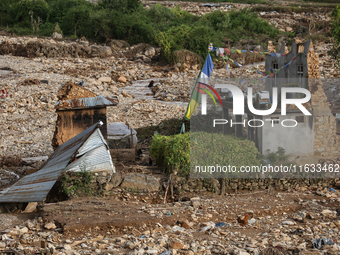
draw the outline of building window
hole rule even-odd
[[[295,119],[297,122],[298,123],[304,123],[304,116],[296,116]]]
[[[304,65],[301,64],[297,65],[297,74],[299,82],[302,82],[303,76],[303,66]]]

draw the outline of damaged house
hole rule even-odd
[[[267,102],[259,102],[264,98],[257,99],[257,109],[261,109],[261,104],[267,104],[267,110],[270,106],[273,86],[278,88],[278,106],[276,110],[273,114],[264,116],[253,115],[245,103],[245,111],[247,114],[247,119],[261,119],[265,124],[261,127],[247,127],[247,138],[255,142],[256,146],[262,154],[267,154],[268,149],[272,152],[278,151],[278,147],[282,147],[286,153],[292,155],[318,158],[323,157],[332,158],[338,156],[340,151],[340,139],[337,134],[336,119],[336,107],[333,108],[333,115],[331,106],[323,88],[323,82],[320,78],[319,67],[319,57],[314,51],[312,41],[303,42],[296,38],[292,45],[292,49],[289,53],[284,41],[278,51],[269,42],[268,51],[273,54],[266,55],[265,62],[266,73],[274,73],[279,70],[276,74],[269,76],[265,81],[265,90],[263,94],[270,93],[265,98]],[[281,115],[281,96],[280,92],[282,87],[298,87],[308,89],[311,94],[311,100],[303,105],[312,115],[305,115],[294,105],[287,105],[287,111],[286,115]],[[296,121],[297,125],[293,128],[287,128],[280,124],[286,119],[292,119]],[[224,113],[228,120],[229,116],[228,110],[232,108],[231,102],[227,100]],[[235,127],[235,132],[237,136],[242,136],[242,124]],[[302,98],[299,93],[288,93],[286,98]],[[242,122],[242,115],[236,115],[236,122]],[[271,119],[272,121],[265,121],[265,119]],[[262,93],[257,93],[260,98]]]
[[[115,173],[115,168],[113,164],[108,146],[100,130],[103,125],[103,122],[99,121],[61,145],[54,152],[45,163],[41,166],[40,170],[24,177],[10,187],[4,190],[0,194],[0,203],[9,203],[16,202],[20,203],[31,202],[43,202],[63,171],[72,171],[76,172],[83,171],[88,171],[97,172],[106,171],[111,174]]]
[[[118,103],[118,98],[110,98],[102,96],[99,96],[79,85],[67,83],[58,91],[58,102],[56,102],[55,107],[58,116],[56,124],[56,128],[52,143],[54,149],[86,129],[99,121],[103,121],[103,125],[100,128],[102,134],[105,140],[107,139],[107,124],[106,107],[111,106],[116,106]]]

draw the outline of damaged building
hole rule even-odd
[[[267,109],[270,108],[273,87],[278,88],[278,106],[276,110],[273,114],[264,116],[253,115],[245,104],[245,111],[247,114],[247,119],[262,119],[265,124],[261,127],[255,127],[248,126],[247,131],[247,138],[255,142],[256,146],[262,154],[267,154],[269,149],[272,152],[278,150],[278,147],[282,147],[287,154],[319,158],[321,157],[332,158],[339,156],[340,142],[339,129],[336,122],[340,123],[336,118],[338,113],[339,107],[335,106],[332,107],[323,89],[323,82],[320,78],[319,67],[319,56],[314,51],[312,41],[303,42],[298,39],[294,39],[290,53],[284,41],[277,52],[270,41],[267,52],[275,54],[266,54],[265,65],[266,73],[272,73],[265,81],[265,91],[269,92],[268,96]],[[282,87],[298,87],[308,89],[311,94],[311,100],[303,105],[312,115],[305,115],[294,105],[287,105],[287,115],[282,116],[281,111],[280,91]],[[297,126],[293,128],[286,128],[279,124],[286,119],[292,119],[296,121]],[[230,100],[226,100],[224,112],[227,119],[230,119],[229,110],[233,108]],[[235,132],[237,136],[242,136],[242,124],[235,127]],[[286,98],[299,98],[302,96],[297,93],[288,93]],[[236,121],[240,122],[242,119],[242,115],[236,115]],[[264,121],[266,119],[271,119],[271,122]],[[258,107],[262,106],[258,101]],[[224,131],[226,134],[229,130]]]
[[[118,98],[110,98],[102,96],[99,96],[79,85],[67,83],[58,91],[58,100],[55,105],[55,108],[58,115],[55,132],[52,143],[54,149],[86,129],[99,121],[103,121],[103,125],[100,128],[102,134],[105,140],[107,140],[107,114],[106,107],[111,106],[116,106],[118,103]]]
[[[108,146],[100,130],[103,125],[103,122],[99,122],[94,124],[76,136],[59,146],[38,171],[22,178],[12,186],[0,192],[0,203],[15,203],[38,202],[43,202],[61,174],[65,171],[69,171],[78,172],[83,171],[100,172],[105,171],[110,173],[109,177],[115,172],[115,168],[113,164]]]

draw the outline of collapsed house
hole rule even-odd
[[[263,116],[256,115],[251,112],[245,103],[245,111],[247,114],[247,119],[258,119],[263,121],[264,125],[261,127],[247,127],[247,138],[255,142],[256,146],[263,155],[269,151],[278,151],[278,147],[282,147],[286,153],[298,156],[334,157],[339,155],[340,147],[340,138],[337,134],[337,130],[336,115],[338,108],[334,107],[333,111],[323,88],[323,82],[320,78],[319,67],[319,57],[314,51],[312,41],[303,42],[294,38],[291,53],[283,41],[282,45],[277,54],[275,49],[270,42],[268,48],[268,52],[275,53],[266,55],[265,64],[266,73],[272,73],[265,81],[265,92],[269,91],[270,96],[256,99],[258,106],[265,104],[270,105],[272,93],[274,87],[278,88],[278,106],[274,113],[269,115]],[[295,87],[304,88],[310,91],[311,95],[311,100],[303,105],[312,115],[305,115],[294,105],[288,105],[286,115],[282,115],[281,110],[280,92],[282,87]],[[223,111],[226,119],[230,119],[229,111],[232,107],[231,101],[226,100]],[[293,128],[287,128],[280,124],[286,119],[291,119],[296,121],[297,125]],[[242,125],[235,125],[235,134],[242,137]],[[300,98],[301,95],[288,93],[286,98]],[[242,122],[242,115],[235,115],[236,122]],[[225,129],[224,133],[230,132],[230,129]],[[273,121],[265,121],[265,119],[270,119]],[[260,97],[262,93],[257,93]]]
[[[103,126],[103,122],[99,121],[71,139],[59,146],[49,158],[41,167],[39,171],[26,176],[21,179],[13,185],[0,193],[0,203],[7,203],[16,202],[20,203],[31,202],[43,202],[63,171],[72,171],[76,172],[85,171],[97,172],[106,171],[112,174],[115,173],[115,168],[113,164],[108,146],[99,128]]]
[[[56,124],[56,128],[52,143],[54,149],[86,129],[99,121],[103,121],[103,125],[100,128],[102,134],[105,140],[107,139],[107,115],[106,107],[111,106],[116,106],[118,103],[118,98],[110,98],[102,96],[99,96],[79,85],[67,83],[59,90],[58,97],[59,101],[56,102],[55,107],[58,116]]]

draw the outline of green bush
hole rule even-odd
[[[190,173],[191,166],[208,166],[215,165],[226,166],[230,165],[238,167],[243,166],[257,166],[261,164],[262,156],[257,149],[253,141],[246,140],[230,135],[227,136],[220,133],[213,134],[204,132],[187,132],[189,133],[170,136],[164,136],[156,134],[153,138],[151,143],[150,152],[152,156],[156,157],[157,164],[164,167],[167,174],[177,170],[179,174],[183,176],[188,176]]]
[[[81,6],[91,6],[91,5],[88,1],[84,0],[50,0],[50,7],[48,13],[48,21],[52,23],[54,23],[58,22],[59,24],[63,23],[65,17],[68,13],[70,9],[74,7],[78,7],[81,8]]]
[[[13,23],[11,24],[22,24],[22,25],[27,27],[31,25],[31,15],[28,13],[32,12],[33,14],[33,19],[37,21],[38,17],[44,22],[46,21],[47,15],[49,8],[48,3],[43,0],[22,0],[12,5],[10,5],[10,15],[12,19]]]
[[[256,166],[261,164],[262,155],[261,155],[256,147],[254,142],[236,137],[231,135],[226,136],[220,133],[213,134],[204,132],[196,132],[191,134],[191,162],[192,166],[214,166],[217,164],[221,166],[227,166],[229,165],[238,167],[243,166]]]
[[[99,7],[106,9],[111,9],[121,13],[130,13],[139,11],[143,8],[142,4],[140,0],[104,0],[98,3]]]
[[[271,162],[272,165],[277,165],[287,163],[288,156],[286,155],[285,150],[284,148],[280,147],[278,147],[278,151],[274,152],[272,152],[268,149],[267,151],[268,157]]]
[[[208,46],[211,41],[217,47],[222,47],[226,37],[235,42],[240,40],[262,36],[276,38],[279,32],[276,28],[259,18],[255,12],[250,10],[232,11],[230,13],[218,11],[206,14],[201,17],[194,15],[177,7],[173,8],[168,8],[159,4],[154,5],[148,10],[144,9],[140,0],[105,0],[96,5],[84,0],[2,0],[0,6],[1,23],[11,25],[11,31],[20,34],[27,34],[31,33],[49,36],[54,31],[53,27],[58,24],[64,35],[75,38],[83,36],[101,42],[106,42],[110,39],[118,39],[127,40],[130,44],[143,43],[156,44],[162,48],[161,54],[162,58],[169,63],[174,63],[174,52],[180,50],[188,50],[198,54],[203,60],[206,55]]]
[[[90,19],[91,11],[91,7],[88,5],[81,5],[79,6],[75,6],[70,8],[67,12],[65,16],[60,24],[60,27],[64,33],[64,34],[71,35],[71,34],[81,36],[83,35],[78,31],[84,29],[85,29]]]
[[[184,176],[189,175],[190,171],[190,132],[185,134],[181,134],[169,136],[164,136],[156,134],[153,138],[150,148],[150,152],[156,159],[158,164],[164,167],[166,173],[171,173],[174,171],[178,171],[179,175],[183,175]]]
[[[39,29],[39,35],[46,36],[51,36],[53,33],[55,29],[55,25],[54,24],[49,22],[46,22],[40,26]]]

